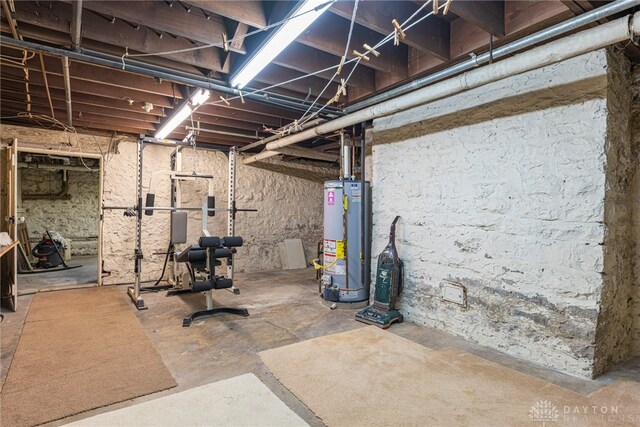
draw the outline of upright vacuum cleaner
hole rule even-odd
[[[396,216],[390,228],[389,242],[378,258],[378,263],[374,299],[374,303],[356,314],[356,320],[365,323],[374,325],[384,329],[389,328],[393,322],[401,323],[404,317],[396,309],[396,302],[403,289],[403,262],[399,259],[395,245],[395,225],[401,216]]]

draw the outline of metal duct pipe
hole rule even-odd
[[[72,4],[72,16],[73,18],[71,22],[71,33],[72,47],[74,51],[79,52],[81,51],[81,33],[82,11],[82,0],[74,0]]]
[[[65,56],[62,57],[63,72],[65,91],[65,99],[67,112],[67,116],[68,126],[73,127],[72,120],[72,110],[71,95],[70,78],[70,74],[69,70],[70,64],[69,58]]]
[[[215,134],[220,135],[231,136],[239,138],[253,139],[254,140],[259,138],[255,135],[250,135],[231,132],[222,131],[202,128],[187,126],[184,128],[188,131],[192,130],[194,131]]]
[[[352,174],[351,171],[351,139],[343,133],[341,135],[342,165],[342,174],[343,172],[342,178],[346,180],[350,179]]]
[[[318,126],[267,144],[265,150],[274,150],[344,128],[352,125],[388,115],[490,83],[558,62],[625,40],[640,33],[640,12],[619,19],[546,44],[498,62],[493,63],[449,79],[347,115]],[[244,159],[246,165],[273,155],[267,151]],[[631,3],[640,3],[639,0]]]
[[[588,24],[592,23],[616,13],[622,12],[640,4],[640,0],[620,0],[550,27],[526,37],[484,53],[445,69],[372,97],[345,108],[345,112],[350,113],[398,96],[474,68],[505,57],[519,51],[536,45],[558,35],[564,34]]]
[[[297,147],[285,147],[278,150],[277,154],[280,154],[298,157],[316,160],[331,162],[336,162],[339,160],[339,156],[335,154],[332,154],[305,148]]]
[[[158,66],[129,59],[126,62],[126,71],[134,73],[172,81],[199,88],[220,92],[234,96],[238,96],[238,91],[225,85],[221,82],[209,78],[175,70],[171,70]],[[99,65],[110,68],[122,70],[122,58],[85,49],[81,52],[76,52],[32,42],[14,39],[0,34],[0,44],[36,52],[42,52],[61,57],[65,56],[78,61]],[[255,89],[247,87],[243,93],[244,98],[276,106],[280,106],[305,113],[310,104],[300,99],[284,95],[272,93],[262,93],[250,94]],[[322,109],[327,116],[336,116],[342,114],[341,110],[331,107]],[[310,110],[314,112],[323,107],[323,105],[316,105]]]
[[[252,143],[242,147],[238,149],[239,152],[246,151],[253,148],[258,147],[272,141],[276,140],[282,136],[277,134],[271,136]],[[303,130],[317,125],[326,121],[325,119],[318,118],[298,126],[299,130]],[[278,132],[283,131],[287,126],[277,129]]]

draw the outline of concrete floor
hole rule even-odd
[[[73,256],[71,260],[67,264],[71,266],[82,265],[82,267],[61,271],[44,272],[35,274],[19,274],[17,279],[18,281],[18,295],[24,295],[42,290],[51,288],[56,289],[67,286],[72,286],[97,283],[98,265],[98,260],[96,255],[89,255],[87,256]]]
[[[89,416],[247,373],[254,373],[288,406],[309,424],[315,426],[324,425],[310,410],[276,380],[261,362],[258,352],[316,337],[355,329],[364,326],[353,320],[354,312],[350,310],[330,310],[320,303],[314,270],[291,270],[240,274],[235,282],[243,294],[236,296],[222,289],[213,294],[218,305],[239,306],[249,309],[250,316],[245,318],[226,314],[198,320],[189,328],[182,328],[182,318],[194,311],[204,309],[205,301],[201,293],[167,297],[162,293],[146,293],[144,297],[148,310],[137,311],[131,306],[178,384],[176,388],[67,418],[65,422],[75,421]],[[620,376],[640,382],[640,358],[627,362],[608,374],[593,381],[583,380],[556,372],[503,354],[435,330],[410,323],[395,324],[389,331],[431,348],[455,347],[586,395],[612,382]],[[7,366],[13,354],[32,296],[23,296],[18,299],[18,312],[6,314],[2,327],[2,383],[6,375]],[[124,286],[120,288],[124,295],[127,290]],[[59,425],[64,423],[56,422],[50,425]]]

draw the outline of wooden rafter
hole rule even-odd
[[[121,55],[127,47],[130,53],[152,53],[182,49],[193,48],[195,44],[184,38],[176,38],[169,36],[160,38],[159,34],[147,27],[142,26],[137,30],[129,24],[121,20],[117,20],[113,23],[87,10],[83,15],[83,38],[120,47]],[[27,2],[17,2],[15,18],[18,22],[31,24],[50,30],[62,32],[68,31],[68,22],[71,17],[71,7],[66,4],[52,2],[51,7],[39,6],[35,3]],[[216,71],[221,71],[220,50],[216,48],[208,48],[163,56],[166,58],[203,68]]]
[[[381,34],[386,35],[394,31],[392,23],[393,19],[402,22],[408,18],[417,10],[419,6],[406,2],[371,2],[363,1],[359,3],[356,19],[357,23]],[[406,37],[400,41],[410,46],[430,53],[441,59],[445,60],[449,58],[449,27],[448,23],[435,17],[431,17],[422,21],[406,33]],[[353,2],[336,2],[328,10],[346,19],[351,19],[353,8]]]

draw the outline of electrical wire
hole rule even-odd
[[[264,93],[268,94],[267,90],[271,89],[293,82],[328,71],[339,68],[340,64],[337,65],[324,68],[324,69],[313,72],[279,83],[257,90],[247,93],[251,95],[259,93]],[[433,11],[430,12],[405,28],[406,25],[426,7],[433,2],[429,0],[423,4],[401,24],[405,31],[410,29],[427,18],[433,15]],[[376,49],[393,39],[395,31],[391,32],[377,43],[373,48]],[[285,132],[301,124],[299,119],[285,126]],[[355,62],[360,62],[362,57],[356,57],[344,62],[343,66]],[[222,101],[213,101],[206,105],[218,105],[222,103]],[[227,99],[227,101],[235,100],[240,98],[239,96],[235,96]],[[311,117],[304,120],[307,122],[320,113],[318,112]],[[443,4],[438,8],[439,10],[444,8],[447,4]],[[327,108],[327,104],[320,109],[320,112]],[[354,66],[349,76],[351,76],[356,67]],[[348,82],[345,79],[345,84]]]
[[[155,289],[153,288],[157,288],[164,277],[169,258],[173,244],[170,242],[166,252],[166,255],[164,261],[162,270],[161,275],[157,280],[152,286],[144,287],[140,287],[140,292],[157,292],[162,289]]]
[[[433,2],[430,0],[423,4],[410,16],[400,25],[406,31],[407,31],[425,19],[433,15],[433,11],[430,12],[406,27],[405,26],[423,10],[427,6]],[[291,124],[292,125],[301,125],[311,120],[322,112],[329,104],[328,103],[306,118],[304,116],[310,111],[310,107],[301,118]],[[372,49],[376,49],[390,41],[396,32],[394,30],[378,42]],[[358,57],[356,65],[354,66],[344,83],[346,85],[352,76],[362,57]],[[446,4],[439,6],[438,10],[445,8]],[[354,11],[356,7],[354,4]]]
[[[314,106],[331,84],[335,78],[340,74],[337,73],[341,70],[339,65],[338,68],[331,79],[327,83],[322,90],[317,96],[299,120],[299,124],[307,123],[304,121],[305,117]],[[345,51],[343,57],[341,58],[341,62],[348,57],[347,56],[354,26],[355,19],[358,7],[359,0],[355,0],[351,18],[350,27],[345,47]],[[353,69],[357,66],[357,62]],[[346,86],[346,80],[345,83]]]
[[[268,90],[339,68],[340,64],[329,67],[302,75],[261,89],[257,89],[247,93],[249,95],[264,93],[268,96],[270,94]],[[327,108],[326,104],[310,116],[305,117],[330,85],[333,79],[336,76],[334,72],[334,76],[299,120],[293,122],[285,126],[284,132],[288,132],[291,129],[314,118]],[[430,4],[433,0],[429,0],[421,5],[412,15],[403,22],[401,26],[407,31],[428,17],[433,15],[432,11],[406,27],[407,23],[420,13],[424,8]],[[151,54],[130,54],[129,57],[140,56],[150,56],[167,54],[199,49],[210,46],[198,46],[196,47],[178,51],[160,52]],[[242,38],[255,34],[285,23],[289,20],[302,15],[301,14],[277,22],[259,30],[245,34]],[[345,86],[362,60],[360,56],[345,61],[342,65],[346,65],[356,62],[345,82]],[[358,1],[355,1],[352,16],[348,41],[344,51],[348,53],[348,45],[349,45],[356,13]],[[374,47],[374,50],[385,44],[392,39],[395,32],[391,32],[377,43]],[[54,118],[54,125],[61,126],[64,130],[71,131],[73,130]],[[220,100],[206,103],[206,105],[220,105],[223,101]],[[34,115],[30,113],[24,113],[36,117],[47,118],[51,121],[52,118],[42,115]],[[239,95],[225,99],[228,101],[240,99]],[[317,7],[319,8],[323,7],[328,3],[332,3],[336,0],[332,0]],[[53,126],[48,127],[36,121],[40,125],[49,129]],[[438,8],[441,9],[446,5],[444,4]],[[212,47],[220,43],[209,45]],[[228,41],[229,42],[236,40],[236,38]]]

